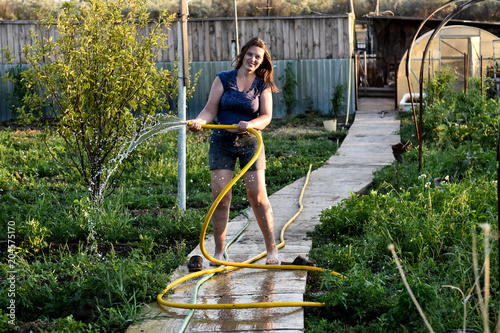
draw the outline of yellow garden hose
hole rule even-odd
[[[216,268],[190,273],[171,283],[157,297],[158,303],[170,307],[190,309],[221,309],[254,308],[289,307],[321,307],[325,304],[317,302],[271,302],[249,303],[209,304],[187,304],[168,301],[162,298],[166,293],[179,284],[188,280],[202,275],[215,273],[232,270],[238,268],[251,268],[272,269],[295,270],[306,270],[311,271],[324,272],[324,270],[318,267],[298,265],[268,265],[250,264],[268,254],[265,251],[254,257],[246,261],[241,263],[217,260],[209,255],[206,251],[204,244],[206,232],[208,225],[215,210],[223,197],[229,190],[243,175],[257,159],[262,149],[262,138],[258,131],[249,127],[248,131],[257,137],[258,143],[258,147],[254,156],[226,186],[214,201],[206,217],[200,233],[200,248],[204,256],[209,260],[222,266]],[[280,244],[276,245],[278,249],[282,248],[285,244],[284,235],[287,228],[301,213],[303,209],[302,198],[310,176],[311,166],[310,166],[305,183],[302,189],[299,200],[299,210],[283,227],[280,234]],[[236,125],[217,125],[207,124],[202,126],[203,128],[218,129],[237,129]],[[341,274],[334,272],[330,274],[343,278]]]

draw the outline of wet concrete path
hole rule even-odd
[[[300,254],[307,257],[311,246],[311,240],[306,236],[318,222],[321,211],[340,202],[354,193],[360,193],[370,186],[374,171],[394,161],[391,146],[399,142],[399,121],[395,119],[397,114],[394,108],[394,101],[390,99],[363,98],[359,100],[356,116],[347,136],[337,154],[331,157],[326,165],[312,172],[303,199],[303,211],[287,230],[285,236],[286,245],[279,251],[281,261],[291,262]],[[251,269],[239,269],[218,274],[202,286],[198,295],[198,303],[205,304],[245,303],[250,302],[276,302],[303,301],[307,275],[306,271],[295,271]],[[229,309],[196,310],[185,332],[270,332],[291,333],[304,332],[304,314],[302,306],[279,308]],[[276,237],[279,243],[280,230],[299,209],[298,201],[305,181],[305,177],[273,194],[270,198],[274,213]],[[135,333],[178,332],[189,310],[153,304],[152,315],[159,314],[159,318],[148,320],[139,325],[132,325],[126,333]],[[250,225],[245,232],[228,250],[230,261],[241,262],[251,258],[265,250],[262,236],[252,212],[249,209]],[[169,301],[191,304],[193,289],[200,277],[188,281],[176,287],[174,294],[168,296]],[[227,239],[231,238],[246,222],[246,218],[242,216],[229,221]],[[181,266],[173,273],[172,282],[188,273],[187,266]],[[212,235],[208,235],[205,244],[208,253],[213,253]],[[198,246],[190,255],[202,254]],[[209,269],[208,261],[204,259],[204,269]],[[254,263],[264,264],[265,258]]]

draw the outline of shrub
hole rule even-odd
[[[298,103],[296,95],[295,89],[298,84],[295,78],[295,75],[292,66],[292,62],[287,62],[285,69],[285,74],[279,77],[280,80],[284,80],[283,91],[284,101],[286,110],[286,114],[288,117],[292,115],[295,107]]]
[[[345,92],[347,85],[345,84],[341,84],[336,86],[335,86],[331,100],[332,106],[330,113],[330,117],[331,116],[335,118],[341,115],[342,114],[341,112],[345,98]]]

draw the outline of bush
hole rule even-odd
[[[293,113],[294,109],[298,102],[296,95],[296,88],[298,84],[295,78],[294,71],[292,67],[292,63],[288,61],[284,70],[285,74],[279,77],[279,79],[284,81],[283,90],[284,101],[286,112],[286,116],[290,117]]]

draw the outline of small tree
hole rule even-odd
[[[46,122],[48,131],[55,131],[66,143],[67,153],[60,162],[76,168],[89,188],[91,202],[101,204],[103,192],[120,176],[121,172],[115,172],[108,183],[109,175],[117,168],[112,165],[117,158],[120,147],[127,141],[139,135],[142,129],[149,127],[155,122],[155,115],[169,110],[168,100],[175,95],[177,81],[169,71],[157,68],[155,61],[159,52],[166,48],[167,30],[173,18],[163,11],[157,21],[150,23],[146,0],[89,0],[88,5],[78,9],[70,3],[65,3],[58,17],[41,21],[46,28],[55,27],[59,35],[56,40],[39,37],[36,32],[32,30],[33,46],[27,45],[23,51],[29,68],[23,74],[29,87],[36,87],[36,93],[30,93],[24,98],[29,109],[19,110],[25,120]]]
[[[346,84],[340,84],[336,86],[335,85],[331,101],[332,105],[332,109],[330,111],[329,115],[334,118],[338,117],[343,106],[343,103],[345,98],[345,94]]]
[[[280,80],[284,80],[283,91],[286,113],[287,116],[291,116],[295,107],[298,103],[295,93],[295,89],[298,84],[295,78],[295,76],[291,62],[287,62],[287,64],[284,70],[284,75],[279,77]]]

